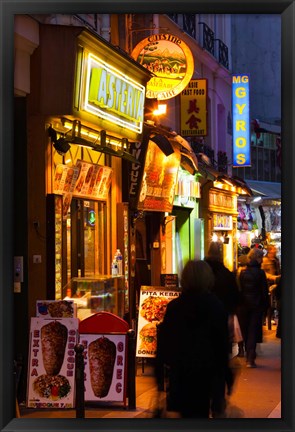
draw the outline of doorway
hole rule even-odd
[[[65,278],[63,285],[65,285],[74,277],[92,277],[96,275],[103,275],[107,273],[106,264],[107,243],[106,238],[106,203],[101,201],[93,201],[73,198],[63,228],[63,238],[65,247],[63,253],[63,265],[64,273],[63,278]]]

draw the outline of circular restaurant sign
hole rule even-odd
[[[146,97],[161,100],[169,99],[174,97],[180,93],[188,84],[194,72],[194,60],[190,49],[181,39],[171,34],[154,34],[142,40],[132,51],[131,56],[143,66],[154,74],[147,84]]]

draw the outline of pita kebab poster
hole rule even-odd
[[[168,290],[162,287],[142,286],[141,288],[140,297],[138,321],[137,341],[136,350],[136,357],[155,357],[157,348],[157,325],[163,320],[166,310],[167,304],[173,299],[180,295],[180,291],[176,291]]]
[[[29,361],[28,387],[27,394],[27,406],[31,408],[74,408],[75,383],[75,353],[74,348],[77,342],[78,330],[78,318],[49,319],[45,318],[35,317],[31,319]]]

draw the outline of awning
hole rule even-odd
[[[281,199],[281,183],[269,182],[263,182],[247,180],[247,184],[251,189],[253,191],[253,195],[256,196],[261,196],[270,199]]]
[[[225,173],[219,172],[213,167],[209,165],[209,161],[201,154],[198,167],[199,171],[202,175],[205,180],[208,179],[212,181],[217,181],[222,183],[236,188],[237,192],[243,195],[251,196],[252,194],[251,188],[249,186],[247,181],[247,183],[243,180],[236,176],[231,177]],[[202,184],[202,179],[201,182]]]

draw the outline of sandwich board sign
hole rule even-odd
[[[159,286],[141,286],[140,297],[137,334],[136,353],[136,357],[156,357],[157,345],[157,325],[163,320],[166,310],[167,305],[172,299],[176,298],[180,295],[180,291],[172,290],[168,288]]]

